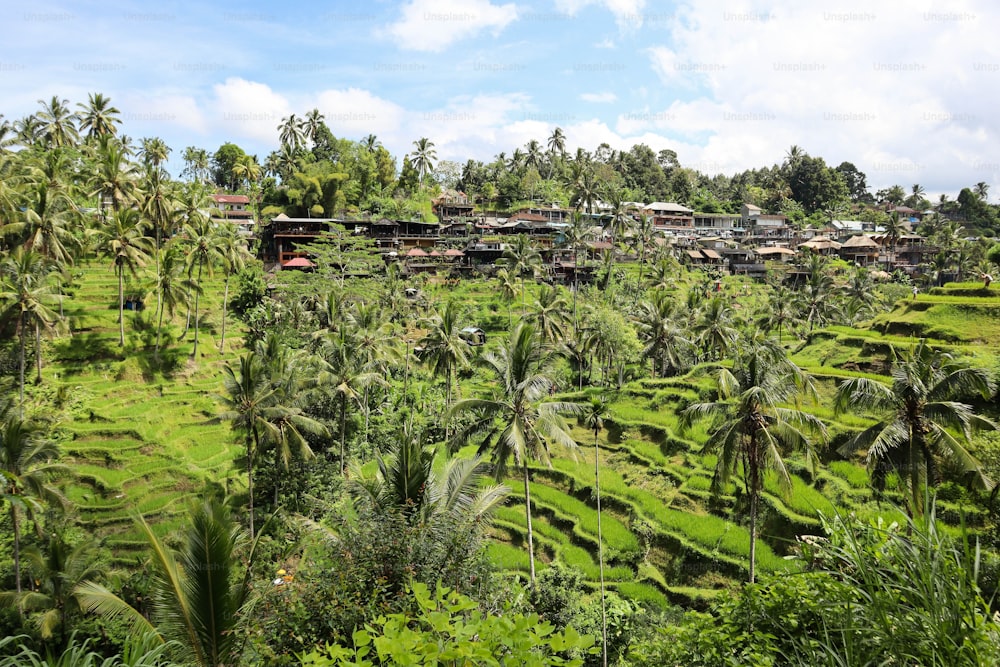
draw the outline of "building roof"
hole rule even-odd
[[[449,248],[443,254],[448,257],[458,257],[465,256],[463,252],[457,249]]]
[[[842,245],[841,248],[878,248],[879,244],[873,239],[865,235],[855,235],[846,240]]]
[[[796,251],[792,249],[783,247],[763,247],[756,250],[757,254],[762,256],[779,255],[792,255],[796,254]]]
[[[816,250],[839,249],[841,244],[823,236],[818,236],[809,241],[799,244],[800,248],[804,247]]]
[[[283,263],[281,268],[310,268],[316,265],[305,257],[296,257]]]
[[[406,257],[427,257],[428,253],[420,248],[418,247],[414,247],[406,252]]]
[[[693,214],[693,210],[673,202],[654,202],[646,205],[645,209],[670,213]]]
[[[211,194],[211,198],[217,203],[247,204],[250,202],[249,197],[244,195]]]
[[[720,254],[714,250],[709,248],[701,248],[701,253],[706,257],[713,260],[723,260]]]

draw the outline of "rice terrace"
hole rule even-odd
[[[318,108],[280,118],[274,151],[261,160],[235,143],[172,150],[158,137],[132,140],[112,99],[95,92],[87,100],[43,99],[33,115],[0,122],[0,464],[3,468],[0,546],[0,665],[870,665],[991,665],[1000,662],[997,399],[1000,346],[999,215],[984,181],[931,203],[920,184],[871,190],[850,161],[834,166],[793,144],[778,163],[726,176],[688,167],[670,150],[592,146],[571,152],[560,127],[494,157],[444,168],[427,136],[396,156],[375,137],[337,138]],[[171,153],[184,164],[175,177],[167,171]]]

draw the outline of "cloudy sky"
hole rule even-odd
[[[570,147],[595,148],[601,141],[622,149],[637,143],[676,150],[682,164],[711,174],[776,164],[794,143],[836,165],[847,159],[866,172],[872,188],[919,183],[931,194],[949,193],[983,180],[1000,194],[1000,40],[995,39],[1000,7],[989,0],[848,2],[653,0],[338,0],[287,3],[259,0],[208,3],[166,0],[142,5],[114,0],[13,1],[5,13],[5,39],[0,45],[0,113],[13,120],[38,109],[38,100],[56,95],[76,103],[93,91],[109,95],[120,110],[129,137],[160,136],[173,148],[175,170],[182,149],[191,144],[212,150],[229,140],[262,157],[278,146],[276,127],[283,116],[319,107],[335,135],[358,139],[372,132],[397,156],[410,150],[414,139],[427,137],[436,144],[439,159],[486,159],[535,139],[543,143],[557,125],[564,130]]]

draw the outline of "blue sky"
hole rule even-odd
[[[988,1],[802,3],[797,0],[673,0],[469,0],[347,1],[279,3],[252,0],[208,4],[166,0],[154,5],[114,1],[16,2],[5,11],[5,40],[0,45],[0,112],[12,120],[38,109],[38,100],[58,95],[76,104],[92,92],[105,92],[121,111],[126,135],[163,137],[174,150],[174,168],[185,145],[212,149],[229,140],[262,157],[277,146],[277,126],[282,117],[319,107],[335,135],[357,139],[374,132],[397,157],[411,149],[413,140],[426,136],[436,144],[439,160],[487,159],[536,139],[543,143],[557,125],[564,130],[570,146],[627,148],[636,142],[677,151],[681,163],[713,174],[779,163],[793,143],[833,165],[852,160],[875,186],[922,184],[931,193],[956,195],[959,188],[985,180],[1000,194],[1000,43],[994,36],[1000,14]]]

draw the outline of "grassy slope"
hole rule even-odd
[[[222,364],[239,354],[239,339],[229,339],[224,354],[217,352],[222,281],[207,281],[198,360],[190,360],[191,336],[178,343],[184,313],[178,313],[171,324],[168,350],[158,364],[153,357],[152,302],[143,313],[126,313],[128,342],[124,352],[117,344],[116,282],[113,273],[97,265],[80,268],[78,286],[67,306],[76,334],[47,344],[46,386],[66,386],[67,400],[76,419],[65,425],[68,436],[65,446],[81,480],[69,490],[85,522],[109,540],[120,560],[127,561],[141,544],[130,520],[135,511],[150,517],[160,532],[170,530],[186,499],[208,482],[242,488],[242,477],[233,464],[239,454],[227,427],[215,421]],[[722,498],[712,499],[709,490],[715,459],[700,453],[703,429],[680,433],[673,408],[713,387],[710,377],[703,373],[685,378],[631,383],[612,403],[616,418],[601,435],[606,575],[611,587],[634,599],[658,602],[669,599],[698,605],[745,576],[749,536],[742,519],[739,483]],[[533,467],[533,501],[540,567],[555,559],[579,567],[592,585],[598,579],[592,433],[579,427],[574,433],[582,446],[574,455],[559,454],[551,467]],[[872,503],[865,470],[855,462],[833,461],[814,480],[801,461],[792,455],[793,492],[784,496],[773,479],[768,481],[758,569],[773,572],[793,567],[783,556],[798,534],[818,531],[817,512],[853,511],[865,516],[898,514]],[[796,352],[795,360],[820,376],[818,404],[812,408],[838,432],[864,424],[861,419],[833,416],[828,406],[837,378],[885,366],[888,344],[910,344],[887,326],[877,331],[837,327],[814,334]],[[491,553],[503,568],[526,573],[524,493],[519,478],[511,478],[512,497],[499,514]],[[466,283],[446,294],[481,303],[479,324],[493,336],[507,327],[507,311],[490,287]],[[994,307],[963,294],[920,295],[933,305],[952,308]],[[974,340],[951,342],[952,350],[977,350],[976,359],[990,358]],[[990,351],[1000,345],[1000,331],[980,328]],[[474,380],[463,385],[462,395],[475,395],[486,388]],[[884,320],[905,319],[913,308],[903,304]],[[433,299],[445,296],[444,288],[430,284],[424,289]]]

